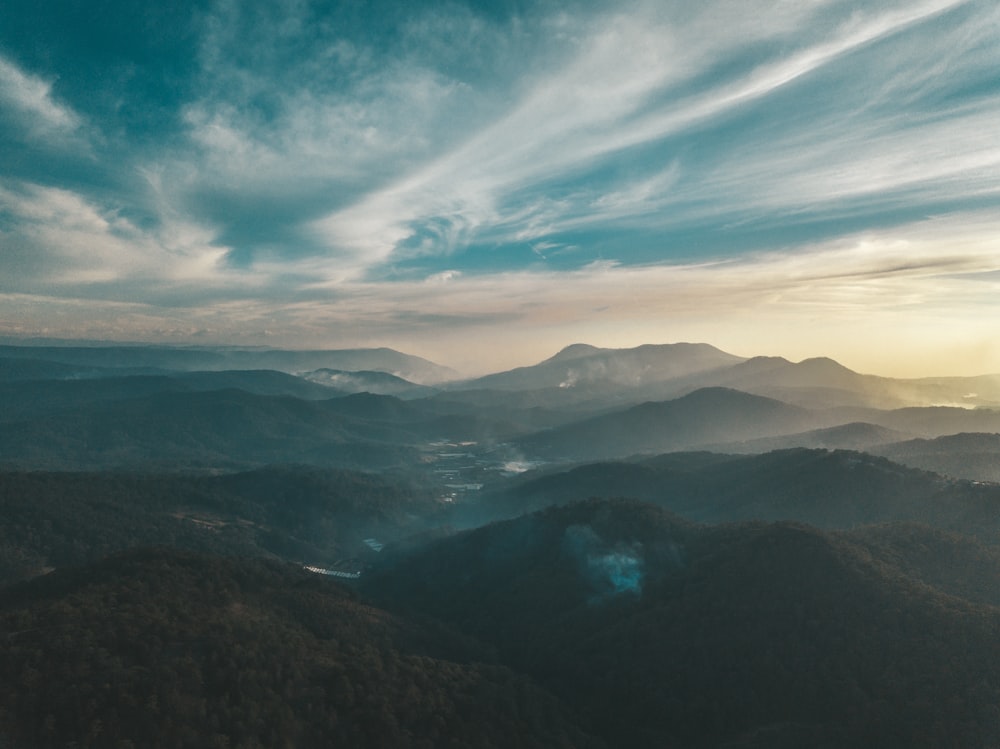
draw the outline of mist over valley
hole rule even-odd
[[[42,746],[90,735],[92,747],[141,742],[153,725],[167,747],[211,737],[238,746],[340,740],[362,747],[459,740],[467,746],[914,746],[982,746],[1000,737],[997,693],[1000,551],[1000,412],[996,377],[904,380],[857,374],[832,361],[737,357],[706,344],[670,344],[624,349],[572,345],[536,365],[464,381],[445,367],[391,351],[238,352],[208,348],[7,346],[0,358],[0,616],[9,645],[0,661],[5,683],[0,728],[13,745]],[[53,696],[62,689],[91,695],[84,704]],[[162,642],[161,656],[140,643]]]
[[[0,4],[0,749],[802,749],[980,749],[1000,746],[1000,567],[1000,8],[988,0],[675,1],[296,0],[292,2],[4,0]]]

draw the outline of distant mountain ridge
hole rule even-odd
[[[726,388],[711,387],[700,389],[671,401],[647,403],[542,432],[518,440],[517,444],[529,454],[578,459],[620,457],[640,453],[658,453],[691,448],[727,439],[742,439],[800,431],[814,425],[817,418],[807,410],[771,399]]]
[[[151,367],[170,370],[235,370],[268,369],[294,373],[325,368],[353,371],[374,370],[390,373],[421,384],[434,383],[455,379],[458,373],[425,359],[386,348],[313,350],[288,350],[261,348],[217,347],[117,346],[6,346],[0,346],[0,358],[17,359],[36,359],[67,365],[110,368],[131,367]]]
[[[424,360],[387,349],[316,351],[138,346],[74,347],[40,346],[0,347],[0,464],[24,469],[125,468],[133,460],[162,469],[175,460],[179,467],[234,469],[287,461],[351,467],[381,468],[406,462],[435,441],[474,441],[487,464],[494,460],[491,450],[509,451],[513,460],[595,460],[696,449],[747,453],[795,447],[847,448],[877,451],[895,442],[965,433],[1000,434],[1000,375],[908,381],[858,374],[831,359],[819,357],[795,363],[779,357],[740,358],[706,344],[681,343],[608,350],[578,342],[533,366],[432,387],[399,373],[408,368],[435,380],[451,372]],[[929,451],[903,447],[908,464],[946,471],[951,476],[991,480],[999,476],[990,466],[1000,451],[980,438],[975,456],[943,442]],[[346,393],[373,396],[327,403]],[[267,369],[235,368],[252,362]]]
[[[556,388],[572,388],[597,383],[633,387],[714,369],[741,362],[742,358],[722,351],[708,344],[698,343],[650,344],[628,349],[603,349],[583,344],[575,344],[567,347],[552,357],[538,364],[489,375],[461,383],[461,387],[471,389],[479,388],[509,390]]]
[[[436,435],[432,416],[425,415],[422,426],[416,417],[402,421],[396,415],[406,411],[406,404],[388,396],[371,396],[370,408],[393,414],[388,422],[373,414],[365,414],[366,404],[355,396],[318,401],[280,395],[260,395],[233,388],[220,390],[185,392],[164,391],[115,401],[81,403],[31,419],[0,423],[0,461],[8,466],[47,469],[141,469],[174,465],[186,469],[246,468],[268,464],[293,462],[352,467],[384,467],[416,460],[412,442],[427,439],[422,429]],[[388,406],[379,399],[387,399],[398,407]]]
[[[374,371],[349,371],[326,368],[322,368],[313,371],[300,373],[301,378],[344,392],[351,393],[367,392],[380,395],[391,395],[403,398],[412,398],[428,396],[438,391],[434,388],[417,384],[398,376],[386,372]]]
[[[384,348],[313,350],[287,350],[255,347],[124,345],[0,345],[0,381],[105,377],[117,374],[164,374],[170,371],[275,370],[322,380],[322,370],[356,374],[343,389],[415,397],[431,394],[419,387],[447,385],[448,392],[472,391],[506,393],[520,404],[585,404],[594,410],[613,405],[673,399],[704,386],[726,387],[807,407],[847,407],[893,409],[910,406],[1000,407],[1000,374],[959,377],[891,378],[858,373],[825,356],[794,362],[778,356],[739,357],[706,343],[645,344],[631,348],[603,348],[584,343],[571,344],[540,363],[462,380],[456,371],[423,358]],[[418,386],[413,392],[403,383],[380,379],[370,373],[389,374]]]
[[[109,375],[91,378],[52,379],[6,382],[0,382],[0,422],[7,422],[17,418],[29,418],[68,407],[104,402],[108,403],[169,392],[188,393],[238,389],[257,395],[291,396],[305,400],[322,400],[346,394],[294,376],[273,370],[246,371],[230,370],[211,372],[173,372],[169,374],[116,376],[112,369]]]
[[[480,499],[480,507],[470,506],[466,511],[471,518],[503,518],[552,505],[561,505],[591,497],[624,497],[652,502],[693,522],[720,523],[754,519],[803,522],[828,529],[848,529],[864,524],[896,522],[920,522],[972,536],[981,535],[991,542],[1000,541],[1000,519],[994,511],[1000,506],[1000,486],[956,480],[858,451],[795,448],[756,455],[724,455],[716,453],[674,453],[625,461],[604,460],[563,469],[548,468],[524,474],[490,490]]]
[[[850,407],[890,409],[912,406],[1000,407],[1000,374],[969,377],[898,379],[858,373],[827,357],[812,357],[796,363],[777,356],[739,357],[704,343],[649,344],[627,349],[608,349],[577,342],[537,364],[452,383],[449,389],[518,393],[522,404],[534,392],[542,403],[589,403],[594,406],[674,399],[696,389],[711,386],[726,387],[811,408]]]
[[[731,453],[760,453],[797,447],[835,449],[866,450],[882,445],[906,439],[909,435],[900,431],[865,422],[851,422],[846,424],[816,429],[805,432],[769,437],[760,437],[739,442],[734,441],[722,444],[709,446],[714,450]]]
[[[930,439],[921,438],[872,446],[870,452],[884,456],[903,464],[962,478],[1000,483],[1000,433],[975,433],[964,432]]]

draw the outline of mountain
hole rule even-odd
[[[697,343],[612,350],[576,343],[537,365],[472,381],[426,386],[402,370],[430,365],[391,351],[277,352],[261,349],[131,347],[5,348],[0,358],[0,746],[603,746],[708,748],[1000,746],[1000,483],[987,483],[1000,455],[1000,416],[992,376],[907,381],[861,375],[829,359],[739,358]],[[340,585],[301,566],[350,576]]]
[[[48,379],[55,380],[87,378],[105,376],[119,372],[104,368],[75,365],[38,359],[30,359],[11,357],[0,357],[0,383],[17,382]]]
[[[844,409],[838,412],[838,416],[874,423],[885,427],[921,437],[931,438],[967,432],[994,433],[1000,432],[1000,409],[982,408],[966,408],[951,406],[936,406],[934,407],[910,407],[885,411],[878,411],[870,409]]]
[[[502,440],[519,433],[517,426],[473,413],[453,414],[423,407],[421,402],[363,393],[320,400],[307,400],[291,396],[261,395],[231,388],[208,391],[167,390],[118,400],[70,402],[63,407],[35,411],[29,406],[6,421],[0,419],[0,467],[48,470],[236,470],[276,463],[305,463],[314,465],[367,469],[421,466],[421,450],[436,441]],[[319,384],[301,382],[304,387],[323,389]]]
[[[590,500],[443,538],[401,558],[386,558],[386,567],[366,579],[363,590],[386,608],[433,616],[496,648],[502,663],[531,677],[590,720],[594,731],[611,745],[642,747],[915,747],[992,745],[1000,737],[995,708],[1000,690],[991,677],[1000,665],[1000,609],[947,593],[908,574],[917,562],[888,563],[889,550],[920,543],[921,535],[901,526],[893,540],[880,539],[876,556],[862,538],[788,523],[727,525],[714,528],[692,526],[647,503]]]
[[[673,399],[703,387],[726,387],[812,409],[847,407],[888,410],[908,407],[951,406],[963,408],[1000,408],[1000,375],[944,378],[900,379],[860,374],[827,357],[816,357],[797,362],[774,356],[758,356],[747,359],[729,354],[705,344],[682,343],[640,346],[632,349],[605,349],[583,344],[571,345],[539,364],[449,384],[449,390],[473,390],[492,399],[506,398],[512,405],[548,405],[585,404],[595,411],[612,406]]]
[[[895,568],[908,577],[943,593],[977,603],[1000,607],[1000,590],[996,584],[1000,561],[1000,545],[987,543],[967,535],[946,531],[916,523],[895,523],[862,527],[851,532],[850,537],[862,545],[877,563]]]
[[[797,521],[831,529],[845,529],[872,523],[919,522],[1000,543],[1000,487],[956,481],[860,452],[794,449],[759,455],[723,455],[707,453],[677,453],[626,462],[599,462],[566,469],[529,472],[484,492],[479,501],[457,509],[471,519],[507,517],[553,504],[560,505],[592,497],[625,497],[649,501],[692,521],[716,523],[746,520]]]
[[[614,349],[600,348],[589,344],[579,343],[568,345],[547,360],[547,362],[570,361],[582,359],[608,353]],[[622,348],[621,352],[628,351]]]
[[[488,649],[437,623],[412,621],[367,604],[330,580],[286,565],[255,560],[221,559],[162,549],[132,551],[81,569],[60,571],[0,592],[0,629],[5,635],[0,654],[0,740],[5,746],[178,747],[420,747],[437,746],[561,748],[604,746],[583,731],[569,709],[529,679],[493,662]]]
[[[727,387],[811,408],[850,407],[888,409],[915,406],[1000,407],[1000,374],[969,377],[898,379],[859,374],[828,358],[818,357],[795,363],[779,357],[740,358],[703,343],[675,343],[616,350],[575,343],[539,364],[459,382],[456,372],[421,358],[388,349],[344,349],[303,351],[231,347],[180,347],[141,345],[0,345],[0,382],[31,379],[63,379],[128,374],[163,374],[169,371],[275,370],[293,374],[314,372],[319,380],[341,377],[345,390],[374,392],[412,397],[429,394],[371,373],[388,374],[419,386],[448,384],[450,391],[474,390],[495,399],[505,397],[524,406],[552,406],[556,404],[591,404],[591,411],[616,405],[673,399],[701,387]]]
[[[645,345],[630,349],[602,349],[580,344],[572,345],[539,364],[490,375],[461,383],[462,389],[528,390],[561,389],[571,394],[574,388],[587,389],[631,388],[731,365],[742,359],[706,344],[678,343],[677,344]]]
[[[901,432],[876,425],[859,422],[855,422],[799,433],[774,437],[763,437],[736,442],[731,442],[710,446],[712,450],[731,453],[766,452],[797,447],[833,449],[865,450],[879,452],[879,446],[905,439],[906,435]]]
[[[0,472],[0,584],[39,575],[44,570],[84,564],[132,547],[162,545],[204,553],[285,559],[325,567],[351,558],[360,564],[374,553],[364,540],[373,537],[385,544],[425,530],[443,521],[437,490],[413,478],[298,466],[284,466],[218,476],[169,473],[90,473]]]
[[[566,461],[617,458],[632,454],[702,449],[736,452],[763,451],[793,447],[872,448],[912,436],[935,437],[964,432],[1000,432],[1000,410],[984,408],[934,407],[908,407],[887,410],[852,406],[808,408],[744,391],[712,386],[700,388],[672,400],[639,404],[628,408],[602,408],[597,415],[558,423],[552,428],[519,438],[514,442],[529,455]],[[821,362],[823,369],[832,366]]]
[[[931,439],[917,439],[886,444],[870,449],[874,453],[885,456],[899,463],[956,477],[981,481],[1000,482],[1000,433],[960,433]]]
[[[382,395],[391,395],[402,398],[411,398],[426,397],[437,392],[434,388],[423,386],[385,372],[367,371],[352,372],[332,369],[319,369],[314,371],[301,373],[301,378],[347,393],[360,393],[365,392]]]
[[[169,377],[190,391],[203,391],[233,389],[239,389],[258,395],[289,396],[309,400],[323,400],[347,393],[318,386],[305,378],[274,370],[224,370],[212,372],[201,372],[197,371],[174,373]]]
[[[217,347],[176,347],[143,345],[73,346],[20,346],[0,345],[0,358],[25,360],[42,360],[68,365],[107,368],[152,368],[183,371],[202,370],[212,371],[269,369],[292,373],[328,368],[351,371],[372,370],[390,373],[421,384],[435,383],[453,379],[457,376],[454,371],[424,359],[385,348],[299,351],[261,348]]]
[[[417,461],[411,444],[423,438],[411,429],[340,414],[331,401],[308,401],[285,396],[262,396],[235,389],[200,392],[165,392],[117,401],[81,405],[20,421],[0,423],[0,455],[7,466],[64,469],[120,468],[133,470],[158,466],[179,468],[224,469],[245,468],[263,464],[296,462],[353,467],[382,467]]]
[[[645,403],[625,410],[594,417],[519,439],[515,443],[528,454],[574,460],[620,457],[638,453],[653,453],[695,448],[707,444],[797,432],[819,425],[820,417],[809,411],[771,399],[723,388],[704,388],[672,401]]]
[[[849,406],[888,409],[911,407],[949,406],[963,409],[1000,407],[1000,375],[990,375],[971,377],[902,379],[860,374],[831,359],[824,357],[811,358],[795,363],[779,357],[754,357],[724,369],[707,373],[690,384],[701,386],[724,386],[812,408],[828,408]],[[677,382],[675,386],[689,383]]]
[[[813,408],[824,408],[846,405],[880,407],[909,405],[889,395],[884,378],[859,374],[826,357],[813,358],[794,363],[779,357],[755,357],[723,371],[709,374],[704,384],[723,386]]]
[[[34,418],[39,415],[63,409],[102,402],[119,401],[165,393],[190,393],[237,389],[256,395],[287,396],[310,400],[319,400],[333,398],[342,393],[282,372],[266,370],[252,371],[180,372],[153,375],[107,376],[95,378],[61,380],[57,379],[0,383],[0,421]]]

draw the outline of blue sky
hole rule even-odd
[[[394,2],[175,2],[168,7],[117,1],[6,0],[0,7],[0,335],[286,346],[391,346],[475,372],[531,363],[576,340],[610,347],[683,340],[707,341],[737,354],[830,355],[861,371],[903,375],[1000,371],[1000,34],[1000,10],[994,2],[943,0],[892,2],[795,1],[398,3]]]

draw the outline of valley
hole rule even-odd
[[[0,749],[1000,749],[1000,4],[986,0],[471,1],[0,0]]]
[[[0,656],[0,699],[0,737],[13,746],[136,746],[148,744],[152,724],[162,746],[261,746],[339,741],[355,746],[582,746],[601,747],[986,746],[999,739],[1000,519],[998,377],[904,381],[858,375],[829,360],[740,359],[702,343],[615,350],[574,345],[537,365],[464,382],[433,363],[387,352],[216,352],[5,348],[0,364],[0,633],[8,644]],[[229,364],[279,364],[287,369],[224,369]]]

